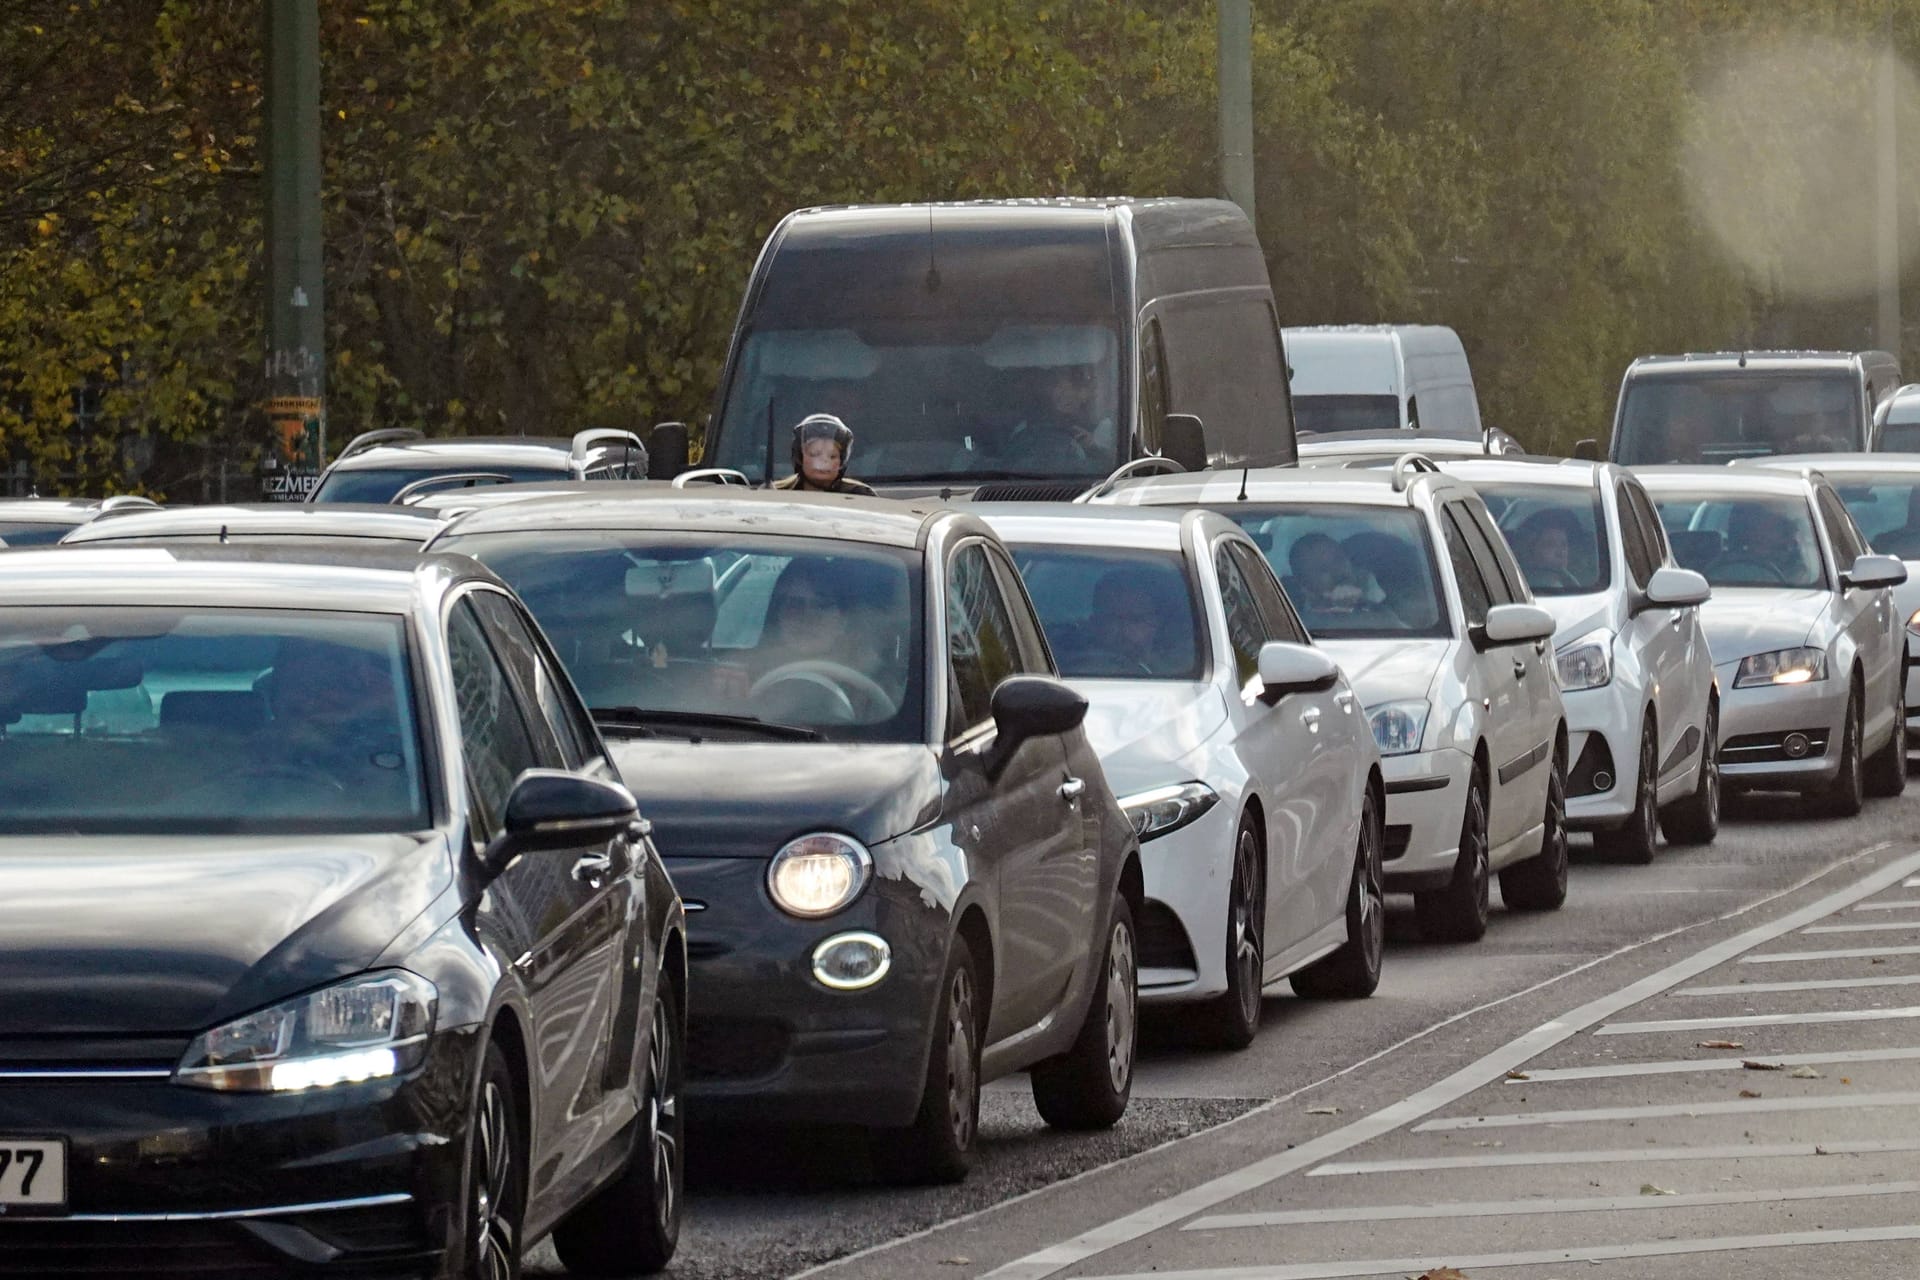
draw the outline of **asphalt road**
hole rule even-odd
[[[1836,1058],[1920,1046],[1920,904],[1920,816],[1920,786],[1849,821],[1809,819],[1800,800],[1759,796],[1733,809],[1716,845],[1663,851],[1652,867],[1607,865],[1578,839],[1569,903],[1552,915],[1497,914],[1485,940],[1465,947],[1421,944],[1406,900],[1393,899],[1384,982],[1370,1001],[1334,1004],[1270,996],[1260,1039],[1240,1054],[1187,1050],[1173,1021],[1149,1023],[1129,1115],[1107,1135],[1057,1135],[1042,1126],[1019,1077],[996,1083],[984,1099],[982,1161],[962,1187],[903,1191],[873,1183],[859,1141],[825,1132],[731,1142],[695,1133],[688,1219],[674,1277],[780,1277],[809,1271],[837,1280],[993,1276],[994,1280],[1184,1274],[1192,1280],[1315,1280],[1323,1276],[1409,1276],[1443,1263],[1524,1280],[1587,1274],[1598,1264],[1637,1278],[1726,1273],[1736,1255],[1742,1277],[1920,1276],[1920,1140],[1898,1150],[1871,1147],[1920,1135],[1920,1057]],[[1761,962],[1748,956],[1850,949],[1880,954]],[[1750,1055],[1798,1059],[1777,1072],[1740,1069]],[[1729,993],[1720,988],[1806,981],[1835,985]],[[549,1248],[540,1247],[527,1274],[561,1274]],[[1660,1072],[1615,1073],[1621,1061],[1680,1063]],[[1870,894],[1857,885],[1874,874],[1895,878]],[[1416,1211],[1435,1200],[1452,1206],[1439,1218]],[[1719,1038],[1742,1050],[1698,1049]],[[1734,1060],[1695,1071],[1698,1058]]]

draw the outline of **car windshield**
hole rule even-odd
[[[922,609],[919,554],[902,549],[825,539],[748,536],[691,536],[658,531],[547,530],[453,536],[435,546],[480,558],[518,590],[550,638],[584,697],[604,724],[698,724],[702,717],[802,727],[832,741],[924,742]]]
[[[1674,463],[1722,463],[1732,458],[1793,453],[1858,451],[1863,448],[1863,412],[1856,381],[1845,374],[1709,373],[1641,377],[1628,382],[1617,429],[1616,460],[1631,465]]]
[[[546,481],[571,478],[565,463],[549,467],[503,466],[464,463],[456,466],[373,468],[347,470],[335,469],[325,477],[310,500],[329,503],[388,503],[407,485],[435,475],[472,474],[503,475],[513,482]]]
[[[1852,477],[1832,477],[1836,489],[1873,551],[1910,560],[1920,560],[1920,475],[1886,475],[1880,478]]]
[[[0,521],[0,541],[12,549],[36,545],[49,545],[57,542],[75,526],[70,524],[58,524]]]
[[[1014,547],[1016,563],[1038,612],[1060,671],[1065,677],[1199,680],[1204,672],[1204,652],[1196,607],[1181,555],[1166,552],[1022,545]]]
[[[1304,504],[1279,507],[1247,502],[1218,509],[1241,525],[1262,549],[1308,629],[1315,639],[1427,637],[1450,636],[1452,626],[1443,606],[1428,528],[1416,511],[1397,507]]]
[[[1799,497],[1663,491],[1651,493],[1676,558],[1683,567],[1700,572],[1714,588],[1755,587],[1824,588],[1826,581],[1808,503]]]
[[[1292,396],[1297,436],[1305,436],[1344,432],[1398,430],[1405,425],[1400,419],[1400,401],[1394,395],[1313,394]]]
[[[17,607],[0,608],[0,831],[33,833],[266,834],[421,830],[430,824],[403,620],[396,616],[198,607]]]
[[[1607,589],[1610,579],[1610,562],[1605,526],[1598,491],[1586,486],[1474,483],[1518,560],[1533,595],[1544,596],[1587,594]]]

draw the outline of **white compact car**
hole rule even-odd
[[[1592,830],[1598,849],[1617,859],[1644,864],[1654,858],[1660,829],[1676,844],[1704,844],[1714,840],[1719,826],[1718,713],[1712,658],[1698,612],[1711,593],[1704,577],[1676,565],[1653,505],[1635,477],[1616,464],[1582,461],[1441,462],[1442,469],[1474,485],[1507,539],[1537,601],[1556,617],[1556,663],[1569,726],[1568,820],[1570,828]]]
[[[1819,472],[1740,467],[1659,466],[1635,469],[1653,499],[1679,562],[1704,574],[1714,592],[1701,612],[1721,693],[1720,762],[1726,787],[1792,789],[1822,796],[1830,813],[1857,814],[1865,794],[1896,795],[1906,786],[1905,623],[1893,604],[1893,589],[1907,580],[1906,565],[1897,557],[1872,554],[1839,496]]]
[[[1383,778],[1378,755],[1354,691],[1327,654],[1313,647],[1257,547],[1232,522],[1209,512],[1151,512],[1092,506],[988,504],[978,510],[1012,550],[1063,677],[1089,700],[1085,727],[1111,786],[1140,836],[1147,902],[1138,923],[1140,1000],[1197,1004],[1201,1034],[1224,1047],[1244,1047],[1258,1030],[1262,989],[1288,976],[1301,995],[1362,997],[1377,986],[1384,940],[1382,857]]]
[[[1740,461],[1733,465],[1797,471],[1810,467],[1821,472],[1835,489],[1872,551],[1899,557],[1908,565],[1909,579],[1893,588],[1893,602],[1906,631],[1904,642],[1908,653],[1905,694],[1907,749],[1911,752],[1920,733],[1920,666],[1913,660],[1920,655],[1920,453],[1784,455]],[[1901,392],[1920,391],[1920,387],[1907,387]]]
[[[1261,547],[1314,640],[1337,659],[1362,699],[1382,758],[1386,790],[1386,888],[1412,892],[1422,933],[1433,939],[1469,941],[1483,936],[1489,919],[1489,878],[1497,870],[1507,907],[1539,911],[1560,907],[1568,887],[1565,788],[1568,743],[1565,716],[1548,645],[1555,629],[1553,615],[1538,606],[1485,506],[1465,483],[1439,473],[1430,459],[1409,455],[1391,469],[1273,469],[1142,478],[1121,483],[1097,502],[1209,506],[1239,523]]]

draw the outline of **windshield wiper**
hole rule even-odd
[[[591,713],[601,728],[636,736],[659,736],[651,730],[662,728],[679,729],[717,728],[741,730],[780,740],[813,742],[824,741],[823,735],[814,729],[746,716],[707,712],[651,709],[631,706],[591,708]]]

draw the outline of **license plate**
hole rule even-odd
[[[19,1139],[0,1136],[0,1213],[15,1211],[57,1211],[65,1208],[67,1201],[66,1170],[66,1147],[63,1140]]]

